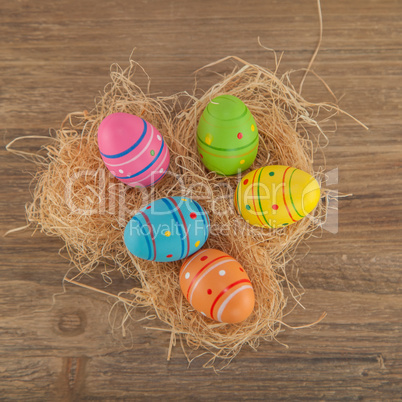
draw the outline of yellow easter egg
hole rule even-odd
[[[234,197],[234,201],[236,209],[248,223],[257,226],[275,228],[289,225],[298,221],[311,212],[317,205],[320,198],[320,188],[316,179],[309,174],[301,170],[292,167],[277,165],[272,166],[266,166],[251,172],[244,176],[238,185]]]

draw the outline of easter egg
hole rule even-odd
[[[101,123],[98,130],[98,144],[101,156],[108,170],[120,181],[132,187],[144,187],[152,185],[162,179],[168,169],[170,158],[169,151],[164,141],[162,136],[154,126],[137,116],[125,113],[114,113],[107,116]]]
[[[213,249],[205,249],[199,251],[188,258],[184,263],[180,271],[180,286],[184,295],[191,305],[199,312],[207,317],[220,322],[235,323],[243,321],[250,315],[253,310],[255,302],[254,292],[249,277],[241,265],[231,256],[219,250]]]
[[[275,165],[273,166],[267,166],[250,172],[242,178],[237,187],[234,197],[235,208],[247,222],[253,225],[258,226],[273,228],[283,227],[298,221],[311,212],[317,205],[320,198],[320,188],[316,179],[309,174],[301,170],[292,167]]]
[[[245,104],[241,100],[234,96],[228,95],[223,95],[215,98],[209,103],[203,112],[198,124],[197,137],[198,152],[202,162],[208,170],[217,172],[222,175],[232,175],[245,170],[251,166],[257,155],[259,139],[256,123],[251,113]]]
[[[163,262],[180,260],[189,256],[201,248],[207,239],[209,232],[210,221],[206,212],[200,204],[190,198],[178,197],[166,197],[154,201],[144,207],[137,213],[133,217],[126,226],[124,233],[124,241],[126,246],[131,253],[136,256],[146,260]]]

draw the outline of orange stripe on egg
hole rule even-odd
[[[228,258],[228,256],[224,255],[225,256],[221,256],[214,259],[202,267],[197,273],[192,280],[187,290],[187,300],[189,300],[189,295],[191,288],[192,287],[199,276],[204,270],[214,262],[223,258]]]
[[[241,279],[231,284],[221,291],[215,299],[211,307],[210,314],[211,318],[215,320],[214,316],[213,311],[220,298],[231,289],[237,285],[241,283],[247,283],[251,284],[250,280],[248,279]]]
[[[254,191],[255,178],[258,171],[262,169],[261,167],[260,169],[256,170],[254,174],[252,184],[251,183],[252,194],[254,209],[258,219],[260,222],[262,226],[266,226],[262,221],[259,216],[256,206],[255,202]]]
[[[290,168],[291,167],[287,167],[287,169],[285,171],[283,176],[282,191],[284,203],[288,213],[293,222],[297,222],[296,221],[292,216],[290,211],[286,202],[285,191],[285,177],[287,172]]]

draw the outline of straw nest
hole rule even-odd
[[[258,155],[251,169],[266,165],[280,164],[296,167],[316,176],[321,175],[313,170],[313,150],[322,132],[317,117],[322,110],[335,113],[340,110],[334,105],[310,103],[303,98],[291,83],[289,73],[279,76],[274,72],[234,57],[221,60],[207,67],[221,68],[230,61],[235,67],[225,74],[218,74],[218,82],[203,93],[196,86],[191,94],[185,92],[166,97],[151,96],[148,89],[143,90],[136,83],[138,74],[144,76],[142,68],[134,61],[124,70],[117,65],[111,66],[111,79],[93,110],[69,114],[58,131],[51,132],[52,142],[44,147],[39,158],[32,203],[27,206],[27,221],[47,234],[62,237],[69,257],[79,272],[73,283],[79,282],[81,276],[97,270],[109,272],[114,269],[129,280],[137,279],[130,291],[115,295],[124,305],[128,315],[136,307],[147,317],[157,316],[171,331],[170,346],[179,338],[185,352],[197,349],[199,354],[211,352],[211,358],[206,365],[217,365],[216,358],[224,358],[220,362],[229,362],[246,344],[255,349],[261,341],[274,339],[281,327],[286,300],[283,287],[298,292],[286,279],[285,265],[296,245],[321,224],[325,211],[324,196],[313,215],[285,228],[271,230],[250,226],[234,211],[233,196],[239,177],[222,177],[205,169],[197,155],[196,132],[199,117],[210,100],[220,94],[230,94],[238,97],[247,105],[257,122],[260,138]],[[253,284],[256,300],[254,312],[246,321],[238,324],[224,324],[211,321],[195,311],[184,298],[180,289],[178,275],[182,261],[163,263],[145,261],[130,255],[123,242],[123,230],[127,222],[136,211],[151,200],[174,195],[190,196],[206,208],[211,220],[211,232],[205,247],[220,249],[237,259],[246,270]],[[171,153],[169,172],[155,187],[140,189],[130,188],[119,182],[108,173],[101,159],[97,144],[97,130],[102,119],[114,112],[125,112],[141,116],[156,127],[162,133]]]

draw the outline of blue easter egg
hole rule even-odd
[[[207,239],[209,232],[210,221],[206,212],[200,204],[189,198],[175,196],[171,197],[162,198],[152,202],[143,208],[137,213],[133,217],[128,223],[124,232],[124,241],[129,251],[134,255],[146,260],[163,262],[179,260],[185,258],[199,250],[203,246]]]

